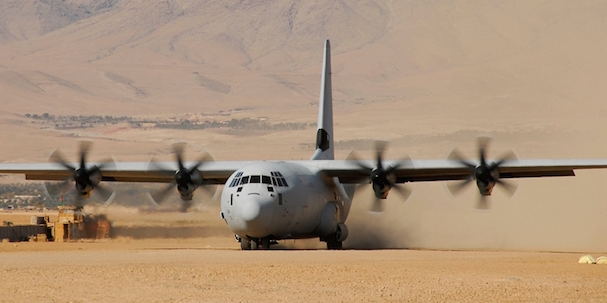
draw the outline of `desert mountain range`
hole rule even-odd
[[[332,47],[334,113],[338,156],[342,158],[353,148],[371,157],[372,140],[385,139],[393,141],[388,156],[394,159],[405,153],[415,159],[444,158],[454,146],[475,157],[475,137],[481,133],[493,136],[492,153],[513,149],[520,158],[607,158],[607,101],[607,3],[603,1],[441,1],[341,0],[291,1],[250,0],[212,1],[177,0],[155,1],[133,0],[49,0],[27,1],[7,0],[0,3],[0,162],[45,162],[55,147],[74,157],[78,139],[95,141],[94,157],[112,154],[119,160],[147,161],[151,155],[167,155],[172,142],[187,141],[190,156],[207,149],[219,160],[244,159],[308,159],[314,140],[314,126],[293,130],[184,130],[145,128],[123,123],[66,129],[27,118],[26,114],[65,116],[126,116],[138,119],[194,119],[218,121],[233,119],[262,119],[271,123],[316,123],[323,41],[330,38]],[[606,172],[579,172],[577,177],[519,181],[519,191],[511,200],[496,191],[491,213],[474,211],[475,190],[451,199],[440,183],[410,185],[416,193],[404,204],[392,197],[392,208],[380,223],[365,213],[367,191],[357,197],[360,210],[350,220],[368,223],[376,232],[366,238],[385,238],[395,244],[423,247],[465,247],[527,249],[606,249]]]

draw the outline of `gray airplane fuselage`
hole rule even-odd
[[[308,166],[300,164],[280,161],[276,162],[263,161],[253,163],[245,166],[233,173],[227,181],[221,196],[221,215],[233,233],[242,238],[257,239],[261,238],[282,239],[315,238],[326,236],[334,232],[337,225],[345,222],[351,206],[351,198],[355,189],[349,185],[345,188],[337,182],[334,186],[327,185],[312,163]]]

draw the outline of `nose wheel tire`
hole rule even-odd
[[[251,250],[251,241],[247,239],[241,239],[240,242],[241,246],[241,250]]]
[[[271,241],[269,237],[264,238],[247,240],[249,239],[242,239],[241,242],[241,249],[244,250],[259,250],[257,249],[267,250],[269,249],[271,244],[272,244]]]

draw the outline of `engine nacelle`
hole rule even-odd
[[[376,169],[372,171],[370,178],[372,183],[373,189],[376,197],[380,199],[386,199],[392,186],[396,182],[396,178],[395,174],[391,173],[387,173],[384,169]]]
[[[495,181],[483,182],[485,181],[477,180],[477,186],[481,195],[484,196],[490,196],[494,187],[496,183]]]
[[[474,174],[479,191],[482,196],[490,196],[495,185],[497,180],[499,179],[499,172],[496,166],[493,170],[487,166],[482,166],[480,165],[475,168]]]
[[[391,188],[390,186],[386,184],[382,184],[374,182],[373,181],[372,185],[375,196],[380,199],[386,199],[388,195]]]
[[[198,186],[193,184],[188,184],[187,186],[183,186],[179,185],[178,186],[177,188],[182,200],[188,200],[186,201],[192,200],[194,191],[195,191]]]

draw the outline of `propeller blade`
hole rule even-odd
[[[159,205],[163,203],[165,200],[167,196],[174,188],[177,185],[175,181],[172,181],[171,183],[165,186],[162,190],[152,193],[150,193],[151,198]]]
[[[511,149],[510,151],[508,151],[501,156],[498,161],[491,164],[490,167],[492,170],[500,166],[505,163],[512,161],[516,161],[517,159],[516,155],[515,154]]]
[[[477,138],[478,142],[478,147],[479,153],[480,165],[486,166],[486,151],[490,138],[485,136],[480,136]]]
[[[476,208],[481,210],[485,210],[489,209],[488,198],[488,197],[483,195],[479,195],[479,199],[477,204],[476,207]]]
[[[153,159],[148,163],[148,167],[147,169],[148,171],[152,171],[155,173],[163,174],[169,176],[174,176],[175,174],[175,170],[162,165],[155,161],[155,159]]]
[[[74,206],[79,207],[77,208],[82,208],[84,205],[84,197],[80,194],[77,192],[75,192]]]
[[[473,179],[474,178],[470,177],[469,178],[462,181],[453,182],[447,183],[447,187],[449,191],[452,195],[456,195],[457,194],[470,183]]]
[[[93,194],[97,195],[104,203],[106,203],[115,196],[115,191],[111,190],[106,187],[101,185],[102,184],[99,184],[94,187]]]
[[[203,191],[204,191],[205,194],[212,197],[216,194],[217,190],[217,186],[213,185],[202,185],[198,188]]]
[[[174,143],[172,147],[175,154],[176,160],[178,164],[179,170],[183,170],[185,168],[183,164],[183,152],[185,147],[185,143]]]
[[[346,160],[353,161],[361,168],[361,173],[364,173],[368,178],[368,176],[373,169],[373,168],[366,165],[362,163],[358,155],[355,151],[351,151],[347,157]]]
[[[57,196],[63,193],[67,190],[67,187],[72,180],[71,176],[70,178],[60,182],[46,182],[44,183],[47,193],[51,196]]]
[[[381,199],[377,198],[375,198],[371,206],[370,211],[378,213],[383,212],[383,202]]]
[[[192,201],[190,200],[181,200],[181,203],[180,212],[185,213],[186,213],[191,206],[192,205]]]
[[[504,189],[506,190],[506,191],[510,198],[511,197],[515,194],[518,188],[519,187],[515,184],[511,182],[503,181],[505,180],[498,179],[497,181],[496,179],[496,184],[500,186]]]
[[[383,155],[388,144],[388,142],[386,141],[381,141],[377,140],[379,141],[375,141],[376,161],[376,169],[380,170],[384,168],[382,166],[383,164]]]
[[[459,163],[464,166],[468,167],[470,170],[474,170],[476,167],[476,165],[464,159],[460,152],[455,147],[449,154],[447,158],[449,160],[455,161]]]
[[[204,163],[214,161],[213,157],[209,154],[206,152],[203,153],[203,154],[198,160],[195,165],[190,168],[188,172],[191,174],[200,167],[204,165]]]
[[[390,174],[402,167],[413,167],[413,164],[411,159],[408,155],[404,155],[395,163],[388,167],[385,171],[388,174]]]
[[[80,141],[79,151],[80,157],[80,168],[85,168],[86,162],[86,158],[88,154],[92,144],[92,142],[88,141]]]
[[[72,172],[76,170],[76,168],[69,164],[65,160],[63,156],[59,150],[57,148],[51,155],[49,159],[51,161],[60,164],[66,168],[66,170],[72,171]]]
[[[396,190],[396,191],[403,199],[405,203],[411,195],[412,193],[412,191],[405,186],[404,185],[394,184],[392,187],[392,189]]]

